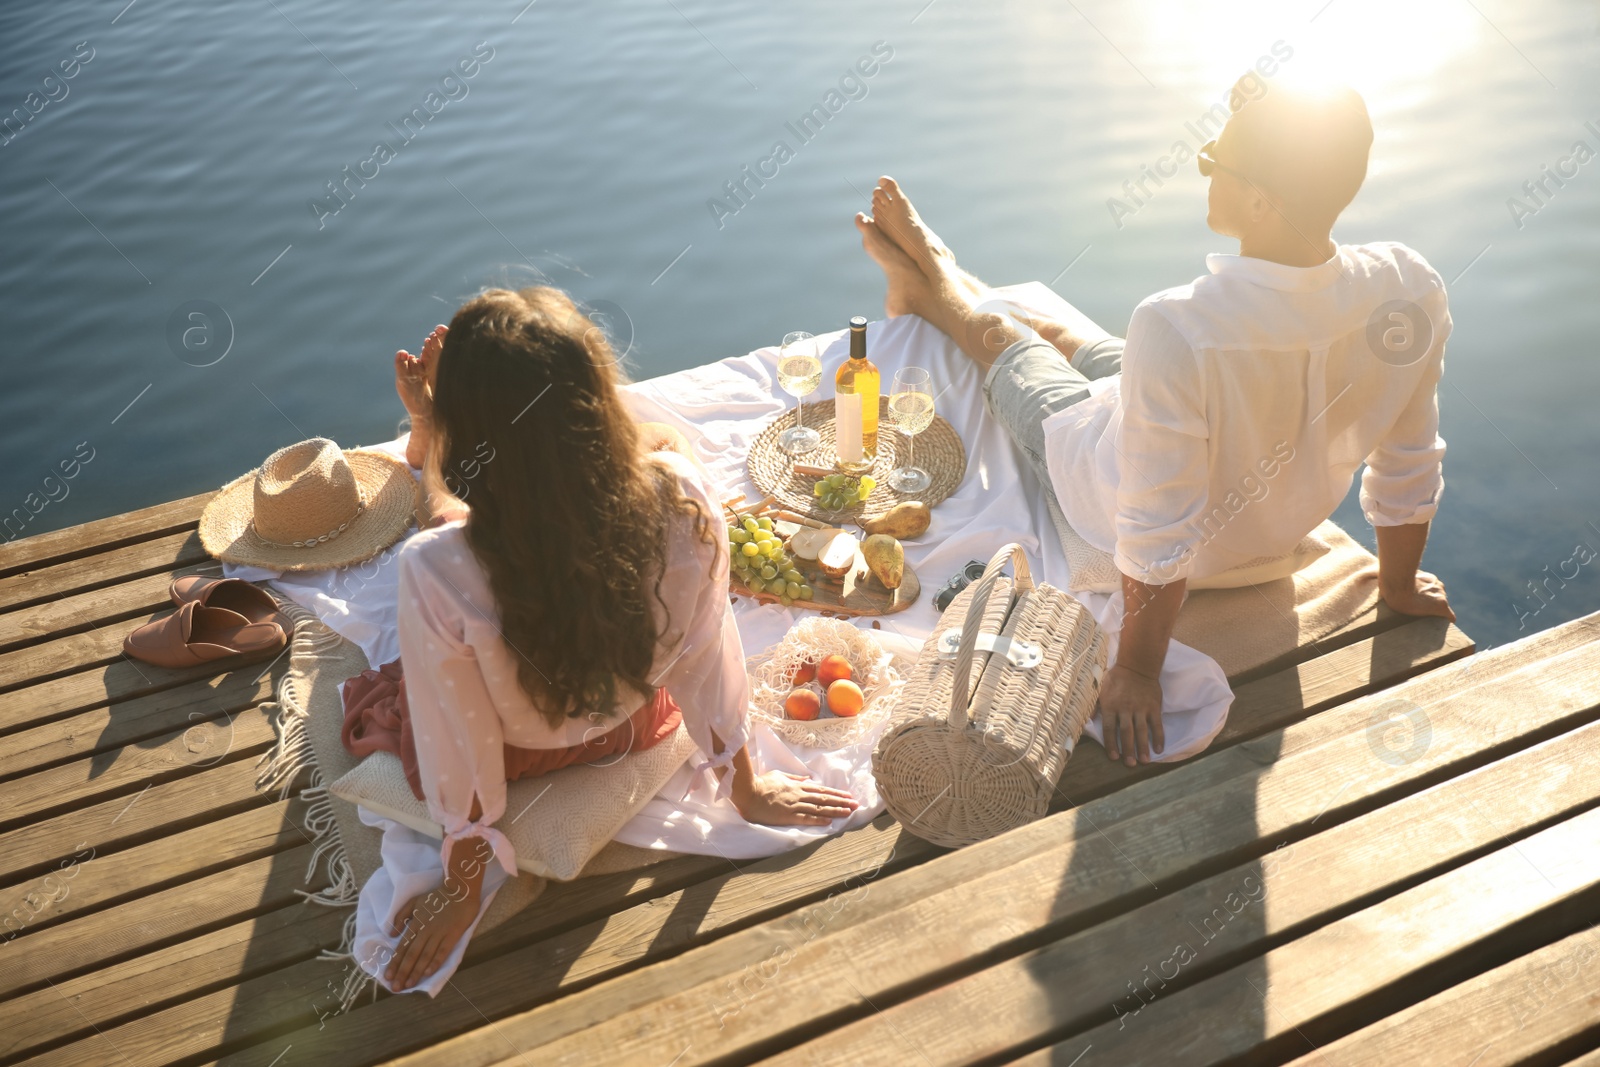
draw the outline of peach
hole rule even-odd
[[[853,671],[847,657],[835,654],[824,657],[817,666],[816,680],[826,689],[835,682],[842,679],[847,680],[853,678]]]
[[[792,686],[801,686],[815,680],[817,672],[817,666],[815,662],[807,661],[796,666],[792,672],[789,679]]]
[[[821,710],[821,702],[817,692],[808,688],[800,688],[794,690],[785,701],[785,711],[787,716],[792,719],[809,721],[817,719]]]
[[[847,679],[839,679],[827,687],[827,702],[829,709],[834,715],[844,717],[854,717],[861,711],[864,703],[864,694],[857,684]]]

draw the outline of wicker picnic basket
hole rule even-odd
[[[991,558],[982,578],[961,591],[943,615],[940,628],[928,638],[903,687],[895,717],[876,744],[872,770],[887,807],[911,832],[941,846],[957,847],[983,840],[1044,816],[1064,766],[1094,709],[1107,659],[1106,636],[1085,607],[1069,595],[1046,584],[1035,585],[1023,549],[1012,542]],[[1001,572],[1009,558],[1014,577]]]

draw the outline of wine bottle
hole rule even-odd
[[[851,474],[865,473],[872,469],[876,456],[881,378],[878,368],[867,359],[866,346],[867,319],[857,315],[850,320],[850,355],[838,370],[836,376],[836,445],[839,468]]]

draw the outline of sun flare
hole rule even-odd
[[[1192,78],[1220,92],[1280,40],[1293,49],[1293,59],[1282,64],[1279,76],[1302,86],[1349,84],[1363,95],[1374,113],[1403,105],[1448,62],[1471,49],[1482,36],[1483,24],[1470,7],[1442,0],[1412,0],[1399,4],[1383,0],[1333,0],[1291,5],[1251,0],[1222,7],[1169,0],[1136,7],[1142,22],[1137,31],[1156,68],[1176,69],[1185,83]]]

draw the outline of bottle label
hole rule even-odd
[[[848,464],[860,463],[863,458],[863,436],[862,399],[859,394],[840,392],[836,394],[836,448],[840,462]]]

